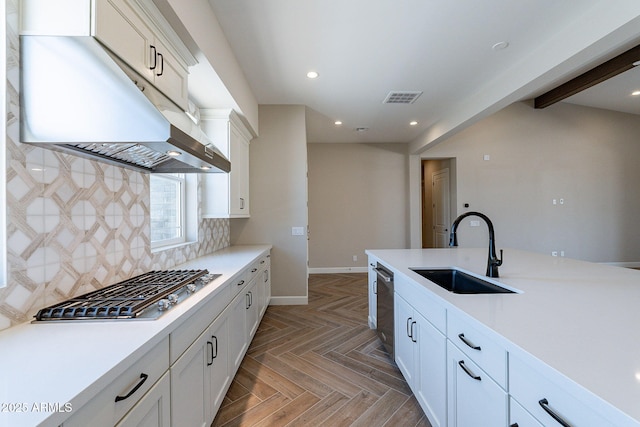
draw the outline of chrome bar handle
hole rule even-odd
[[[383,278],[386,283],[389,283],[393,281],[393,276],[389,276],[385,271],[379,268],[374,268],[374,272],[375,270],[377,274]]]

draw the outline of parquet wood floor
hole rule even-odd
[[[431,427],[398,369],[383,349],[374,331],[368,328],[367,274],[311,274],[309,281],[309,304],[304,306],[270,306],[267,311],[212,426],[274,427],[291,426],[356,426]]]

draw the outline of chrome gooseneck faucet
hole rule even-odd
[[[499,277],[498,267],[502,265],[503,251],[500,249],[500,259],[497,258],[495,246],[495,237],[493,225],[490,219],[485,215],[481,213],[471,211],[473,212],[467,212],[461,215],[453,222],[451,230],[449,246],[453,247],[458,246],[456,230],[458,226],[463,219],[469,216],[476,216],[484,220],[488,226],[489,236],[489,250],[486,273],[486,276],[495,278]]]

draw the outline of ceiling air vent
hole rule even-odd
[[[424,92],[421,91],[393,91],[388,94],[383,103],[388,104],[410,104],[414,103],[417,98]]]

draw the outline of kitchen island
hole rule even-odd
[[[640,426],[640,303],[640,271],[509,249],[504,249],[504,263],[500,268],[500,278],[491,279],[519,292],[506,294],[454,294],[413,272],[411,268],[435,268],[456,267],[483,278],[487,262],[487,249],[448,248],[419,250],[369,250],[370,263],[379,262],[394,271],[396,281],[417,286],[424,296],[436,302],[446,313],[448,322],[442,333],[462,348],[467,348],[451,335],[451,319],[457,317],[468,319],[491,336],[505,351],[506,378],[502,388],[508,401],[513,399],[513,390],[520,377],[512,369],[516,366],[533,366],[539,377],[551,377],[553,383],[614,426]]]
[[[175,269],[206,269],[220,276],[155,320],[93,320],[85,321],[25,323],[0,332],[0,427],[78,425],[114,425],[126,415],[123,425],[137,424],[128,416],[134,412],[136,400],[164,390],[161,404],[165,419],[157,421],[159,425],[171,425],[168,413],[171,404],[171,415],[190,425],[177,411],[182,403],[178,398],[169,403],[168,394],[173,398],[175,386],[183,379],[181,372],[197,372],[216,366],[224,353],[229,358],[229,369],[223,368],[223,376],[233,378],[238,362],[231,356],[241,360],[271,295],[268,288],[262,295],[262,311],[252,314],[252,326],[245,319],[245,312],[250,313],[249,306],[258,306],[258,285],[267,284],[269,263],[270,245],[229,247],[175,267]],[[220,318],[234,333],[227,335],[238,342],[238,352],[231,354],[215,340],[217,361],[213,362],[214,341],[202,331],[214,330]],[[197,383],[190,381],[185,384],[190,393],[180,395],[187,407],[196,401]],[[200,401],[200,407],[215,411],[214,405]],[[188,371],[190,361],[204,362]],[[225,384],[218,382],[212,388],[219,387],[223,397]],[[242,330],[241,322],[252,327],[251,331]],[[104,411],[111,404],[115,415]],[[234,317],[236,305],[241,318]],[[202,416],[196,411],[191,411],[190,416]],[[205,339],[199,348],[199,334]],[[204,349],[200,356],[212,359],[199,359],[198,351]],[[209,425],[214,414],[207,414]],[[253,291],[250,305],[247,295]],[[155,371],[161,379],[152,377]],[[133,378],[122,378],[133,373]],[[230,341],[229,347],[236,345]]]

